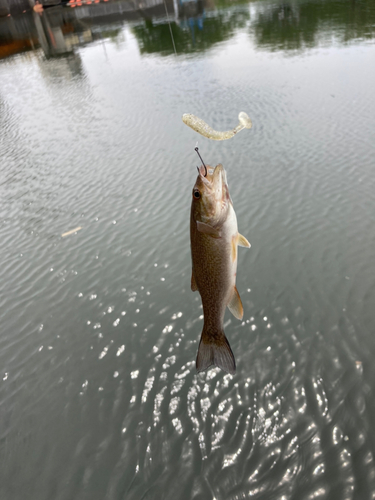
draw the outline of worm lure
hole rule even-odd
[[[234,129],[227,131],[221,132],[213,129],[205,122],[203,120],[192,114],[184,114],[182,117],[183,122],[197,132],[203,136],[213,140],[226,140],[231,138],[240,131],[245,128],[249,129],[252,127],[252,123],[248,115],[244,112],[240,112],[238,116],[239,123]]]

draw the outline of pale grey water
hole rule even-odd
[[[0,249],[1,253],[0,408],[0,500],[130,500],[347,499],[375,499],[374,249],[375,245],[375,14],[373,2],[259,2],[237,5],[207,5],[203,16],[195,18],[194,38],[188,22],[171,20],[178,55],[174,54],[167,19],[85,21],[85,39],[73,22],[78,41],[71,54],[48,59],[42,47],[0,61]],[[199,296],[190,291],[189,209],[198,160],[194,151],[197,141],[205,163],[225,165],[241,233],[251,241],[252,249],[240,249],[237,285],[246,311],[242,324],[226,313],[226,332],[236,357],[237,373],[233,377],[216,370],[196,375],[195,358],[202,322]],[[182,113],[195,113],[220,131],[235,127],[239,110],[249,113],[254,127],[221,144],[202,138],[182,123]],[[34,23],[31,14],[21,20],[1,20],[2,34]],[[81,230],[63,239],[60,234],[80,226]]]

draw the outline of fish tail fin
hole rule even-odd
[[[223,331],[218,331],[214,332],[210,331],[205,331],[204,327],[198,349],[196,364],[197,373],[206,370],[212,366],[216,366],[230,374],[235,374],[236,368],[235,359],[229,343]]]

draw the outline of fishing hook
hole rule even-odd
[[[199,152],[198,146],[197,148],[196,146],[195,150],[197,153],[199,157],[202,162],[203,165],[205,169],[205,173],[204,177],[208,176],[207,175],[207,168]]]

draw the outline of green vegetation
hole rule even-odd
[[[274,4],[265,3],[263,12],[262,9],[252,24],[251,29],[254,33],[257,46],[263,46],[269,50],[295,50],[308,47],[313,47],[319,44],[324,45],[332,43],[332,37],[342,43],[355,39],[373,38],[375,34],[375,4],[373,0],[328,1],[324,0],[302,1],[285,1]]]
[[[214,14],[206,18],[204,14],[181,21],[180,26],[174,22],[170,24],[177,53],[183,53],[198,52],[206,50],[218,43],[228,39],[232,36],[236,29],[244,27],[249,19],[249,13],[248,8],[241,7],[228,10],[221,10]],[[170,28],[168,23],[153,23],[150,19],[142,25],[134,27],[133,31],[138,41],[141,53],[152,53],[156,52],[168,55],[174,52],[171,36]]]

